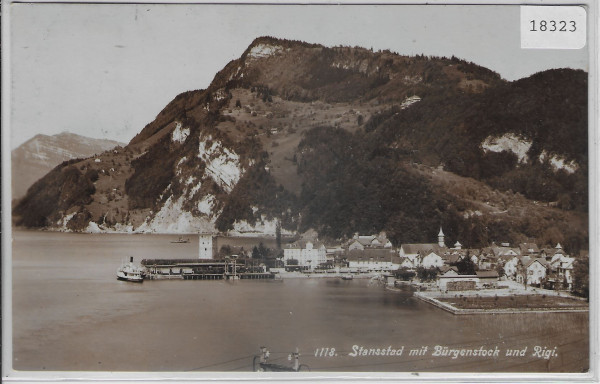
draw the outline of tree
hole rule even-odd
[[[252,250],[252,259],[261,259],[259,250],[257,246],[254,246]]]
[[[499,277],[501,277],[505,275],[505,271],[502,265],[498,264],[496,268],[496,270],[498,274]]]
[[[471,259],[467,253],[467,255],[455,263],[452,264],[457,267],[459,276],[460,275],[474,275],[476,272],[477,268],[475,264]]]
[[[258,247],[254,246],[252,250],[252,258],[255,259],[266,259],[269,254],[270,250],[264,246],[265,245],[261,242],[260,242]]]
[[[220,249],[218,255],[221,258],[225,258],[223,257],[228,256],[232,255],[232,249],[230,245],[223,245]]]
[[[427,268],[421,267],[417,267],[416,272],[417,277],[423,282],[432,281],[437,277],[437,272],[438,272],[437,268],[433,267]]]
[[[277,221],[276,230],[276,240],[277,248],[280,249],[281,249],[281,225],[279,221]]]
[[[406,268],[400,268],[402,269],[398,269],[395,273],[396,278],[401,279],[399,280],[407,281],[413,278],[416,274],[414,271],[411,271]]]
[[[284,256],[284,254],[283,250],[279,250],[276,256],[277,261],[277,265],[278,267],[282,267],[284,264],[282,260]]]
[[[292,266],[297,266],[299,263],[297,259],[288,259],[286,262],[287,265]]]
[[[589,258],[585,257],[576,261],[574,265],[573,274],[573,279],[572,292],[576,295],[590,299],[589,298]]]

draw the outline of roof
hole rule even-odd
[[[429,243],[431,244],[402,244],[401,247],[404,251],[405,254],[417,254],[422,251],[422,253],[432,251],[439,254],[442,249],[438,244]]]
[[[419,254],[420,254],[422,258],[426,257],[432,254],[436,256],[441,258],[441,257],[438,253],[431,251],[427,251],[429,252],[419,252]]]
[[[458,271],[457,267],[453,266],[443,265],[443,266],[439,268],[442,274],[448,272],[450,270],[454,270],[455,272],[459,272]]]
[[[359,236],[357,237],[359,238],[355,239],[363,245],[370,245],[372,242],[376,237],[372,235],[368,235],[370,236]]]
[[[370,260],[372,257],[374,261],[387,261],[387,262],[391,261],[395,263],[400,263],[400,257],[394,252],[388,249],[367,248],[363,250],[352,250],[346,253],[346,259],[349,261],[356,261],[361,260],[363,261]]]
[[[534,253],[539,253],[540,251],[539,247],[534,243],[522,243],[518,245],[522,255],[524,255]]]
[[[510,254],[512,255],[504,254],[506,255],[502,255],[498,256],[499,259],[505,262],[507,262],[512,259],[516,257],[518,258],[519,256]]]
[[[484,248],[486,249],[482,249],[479,255],[480,259],[485,260],[494,260],[498,258],[489,248]]]
[[[567,257],[563,260],[561,260],[561,268],[566,269],[572,269],[575,259],[570,257]]]
[[[498,275],[497,271],[493,270],[479,270],[481,271],[476,271],[476,275],[480,278],[498,278],[499,275]]]
[[[305,249],[307,244],[309,242],[313,244],[313,249],[317,249],[324,245],[324,243],[318,241],[304,240],[299,240],[295,242],[285,246],[285,249]]]
[[[558,267],[565,269],[569,269],[573,268],[573,264],[575,260],[574,258],[566,256],[560,253],[557,253],[552,259],[549,264],[550,264],[553,268]]]
[[[533,259],[531,257],[527,256],[520,256],[518,257],[517,257],[520,263],[526,267],[528,267],[531,263]]]
[[[510,255],[512,256],[516,255],[520,255],[521,253],[519,248],[515,248],[499,246],[494,246],[490,248],[494,254],[499,257]],[[510,254],[514,253],[514,255]]]
[[[542,248],[541,250],[540,248],[540,253],[541,253],[545,254],[549,256],[553,256],[556,252],[556,249],[552,248]]]
[[[525,263],[524,261],[523,263],[527,268],[532,265],[536,262],[539,262],[542,266],[546,267],[550,265],[549,264],[544,258],[531,258],[527,256],[523,257],[524,260],[525,258],[530,259]]]
[[[453,253],[451,254],[444,254],[442,257],[445,262],[450,263],[455,263],[459,261],[461,258],[463,256],[457,253]]]

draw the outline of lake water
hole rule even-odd
[[[106,371],[165,371],[188,372],[215,371],[251,371],[253,356],[258,354],[260,346],[268,346],[273,363],[288,364],[287,355],[298,347],[301,354],[300,361],[313,371],[470,372],[585,372],[588,368],[588,313],[514,314],[456,316],[415,299],[409,291],[395,292],[361,279],[348,281],[326,278],[288,279],[283,282],[261,281],[149,281],[139,284],[117,281],[115,273],[122,260],[132,255],[137,262],[144,258],[192,258],[197,256],[197,243],[171,244],[178,236],[148,235],[101,235],[14,231],[13,239],[13,369],[29,371],[57,370]],[[498,357],[433,356],[436,345],[453,349],[499,349]],[[401,356],[350,356],[359,347],[404,350]],[[557,351],[549,360],[533,354],[536,346]],[[335,348],[334,356],[314,357],[321,348]],[[249,244],[258,240],[221,239],[219,243]],[[523,352],[523,356],[506,356],[506,350]]]

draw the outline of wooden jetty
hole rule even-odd
[[[265,272],[261,267],[248,266],[243,260],[186,259],[145,259],[140,263],[146,268],[145,278],[150,279],[172,279],[195,280],[212,280],[235,279],[274,279],[275,275],[269,272]]]

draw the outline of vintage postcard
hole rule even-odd
[[[461,4],[191,3],[187,4],[3,2],[3,99],[3,380],[50,380],[243,379],[247,380],[302,379],[461,380],[476,379],[592,381],[597,378],[597,310],[593,280],[597,247],[597,138],[596,91],[597,4],[590,2],[536,6],[511,3]]]

